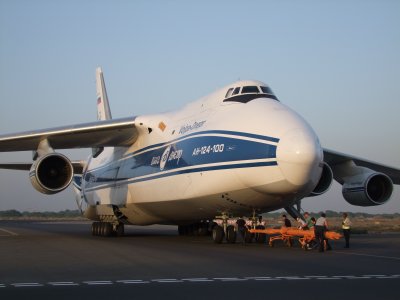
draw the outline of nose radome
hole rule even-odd
[[[311,181],[316,180],[313,178],[320,176],[320,169],[319,165],[323,158],[322,149],[315,134],[312,130],[305,129],[295,129],[288,132],[280,139],[277,149],[277,157],[278,165],[286,179],[292,184],[298,186],[302,186],[307,184]]]

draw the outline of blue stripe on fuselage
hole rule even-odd
[[[154,179],[163,177],[192,172],[201,172],[214,170],[239,168],[277,165],[276,161],[270,159],[276,159],[276,145],[272,145],[264,142],[277,142],[279,139],[245,133],[241,133],[226,131],[207,131],[186,136],[167,143],[153,145],[144,148],[126,156],[119,160],[102,167],[87,172],[84,178],[87,188],[93,187],[113,182],[124,181],[134,182]],[[247,140],[229,136],[205,135],[206,134],[215,134],[234,135],[247,138],[252,138],[262,140],[258,142]],[[252,160],[264,160],[268,159],[271,161],[265,162],[248,162]],[[212,166],[206,166],[210,164],[215,164]],[[145,176],[145,178],[137,178]]]

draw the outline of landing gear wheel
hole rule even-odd
[[[178,232],[179,236],[181,236],[185,235],[185,226],[183,225],[178,225]]]
[[[228,243],[235,243],[236,241],[236,234],[234,226],[230,225],[228,227],[227,225],[226,234],[226,239]]]
[[[96,222],[94,223],[95,227],[95,236],[99,236],[101,231],[101,224],[100,222]]]
[[[103,228],[103,236],[104,236],[108,237],[112,235],[112,224],[110,223],[104,223]]]
[[[214,243],[218,243],[218,244],[222,242],[224,235],[224,231],[222,227],[218,225],[216,226],[214,226],[212,234],[212,236]]]
[[[94,237],[96,235],[97,227],[97,222],[93,222],[91,226],[91,232]]]
[[[124,225],[125,224],[121,223],[117,225],[116,228],[116,235],[119,237],[124,235]]]

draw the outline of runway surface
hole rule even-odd
[[[279,243],[273,248],[258,244],[214,244],[210,237],[179,237],[175,226],[126,226],[126,236],[119,238],[94,237],[89,234],[91,222],[26,222],[0,221],[0,299],[7,299],[108,299],[125,298],[132,299],[235,299],[282,297],[294,297],[299,300],[317,296],[325,299],[398,299],[400,290],[400,234],[385,234],[353,235],[350,249],[343,249],[343,240],[333,242],[333,251],[323,253],[305,251],[298,247],[288,248]]]

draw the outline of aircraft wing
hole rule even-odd
[[[334,151],[326,149],[324,149],[324,161],[330,165],[330,166],[334,166],[343,163],[347,161],[353,161],[356,165],[369,168],[375,171],[383,173],[390,177],[394,184],[400,184],[400,170],[392,167],[387,166],[370,161],[349,155]]]
[[[90,148],[101,147],[124,146],[128,146],[134,143],[138,136],[138,132],[135,126],[135,117],[130,118],[116,119],[74,125],[12,134],[6,135],[0,135],[0,152],[37,150],[39,145],[42,141],[47,139],[47,141],[52,148],[57,149]]]

